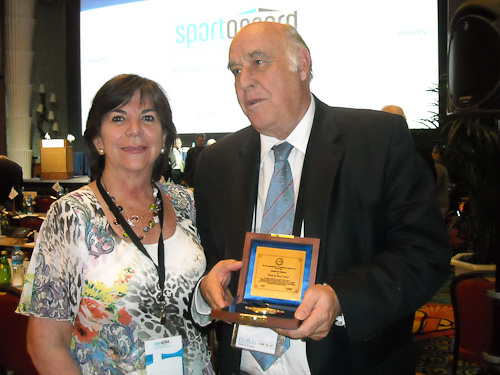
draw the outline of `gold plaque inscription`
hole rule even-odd
[[[251,296],[300,301],[306,257],[306,252],[286,249],[257,246],[255,256],[255,263],[252,283]]]

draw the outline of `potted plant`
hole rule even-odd
[[[460,216],[450,224],[459,226],[467,241],[467,248],[471,250],[466,254],[457,254],[451,262],[456,268],[464,266],[464,262],[471,263],[470,270],[487,269],[494,269],[500,258],[500,147],[497,120],[492,118],[467,116],[448,119],[440,129],[447,143],[444,155],[446,164],[457,180],[467,192],[467,201]],[[457,273],[465,272],[462,270]]]
[[[458,214],[447,215],[447,222],[450,233],[455,230],[460,230],[459,244],[455,249],[456,253],[452,260],[456,274],[478,270],[494,270],[496,265],[500,264],[500,144],[499,140],[500,124],[500,114],[498,110],[494,115],[492,111],[479,112],[457,113],[450,115],[431,111],[429,118],[420,120],[421,124],[430,129],[437,130],[425,141],[431,145],[444,144],[443,160],[455,185],[454,190],[458,193],[460,198]],[[440,94],[442,90],[448,93],[447,78],[445,74],[440,79],[440,84],[428,90]],[[437,108],[441,107],[438,101],[432,104]]]

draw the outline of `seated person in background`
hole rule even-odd
[[[97,178],[88,185],[64,196],[52,204],[40,232],[26,277],[18,312],[29,316],[28,350],[40,374],[123,374],[146,375],[145,341],[180,335],[183,344],[184,375],[213,374],[206,337],[188,319],[188,302],[195,284],[204,272],[206,263],[195,225],[194,202],[190,191],[179,185],[152,183],[159,178],[163,165],[168,162],[168,150],[172,147],[176,134],[169,103],[161,87],[153,81],[134,75],[122,75],[109,80],[95,95],[89,114],[84,138],[89,149],[91,174]]]
[[[15,162],[9,159],[4,155],[0,155],[0,207],[4,207],[9,211],[13,210],[15,204],[15,211],[22,211],[23,193],[23,171],[21,166]],[[14,199],[14,203],[9,196],[12,190],[14,188],[18,194]]]

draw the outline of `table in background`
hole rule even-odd
[[[4,236],[0,234],[0,247],[4,248],[5,247],[10,247],[19,246],[24,250],[33,250],[34,246],[35,246],[35,242],[27,242],[26,239],[22,239]]]
[[[52,188],[57,181],[61,187],[70,191],[75,190],[90,183],[90,178],[86,175],[81,176],[76,176],[70,179],[66,180],[43,180],[37,177],[36,178],[24,179],[24,186],[25,190],[37,191],[39,195],[54,195],[58,194]]]

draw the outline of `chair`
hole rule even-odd
[[[16,375],[38,375],[29,355],[26,348],[26,336],[28,321],[28,317],[23,315],[16,314],[15,311],[19,302],[21,291],[14,287],[6,285],[0,285],[0,328],[1,332],[0,337],[0,375],[6,375],[10,370]]]
[[[19,226],[25,228],[29,228],[35,230],[39,232],[40,228],[44,221],[44,219],[36,216],[27,216],[22,218],[19,222]]]
[[[452,349],[452,356],[448,368],[448,373],[452,375],[456,375],[458,360],[463,360],[479,364],[483,363],[482,352],[489,352],[492,338],[493,310],[493,302],[491,298],[486,295],[487,290],[495,288],[495,271],[477,271],[462,274],[455,277],[450,286],[451,298],[454,312],[455,324],[455,336]]]
[[[36,212],[39,213],[46,213],[50,207],[52,203],[56,201],[57,199],[56,197],[43,195],[39,195],[35,198],[36,208]]]

